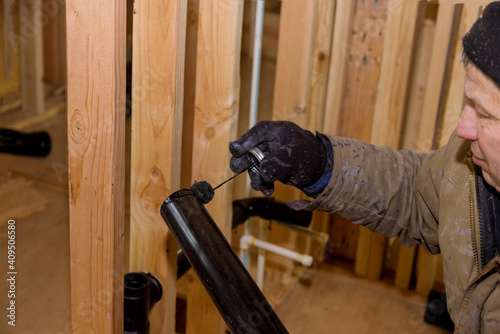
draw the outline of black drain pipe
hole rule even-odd
[[[288,333],[269,303],[235,253],[206,209],[194,196],[190,189],[182,189],[169,196],[162,205],[160,212],[162,216],[218,310],[233,334],[262,333],[268,334]]]
[[[149,311],[155,303],[161,299],[162,295],[162,287],[158,280],[150,274],[137,272],[132,273],[127,273],[124,278],[124,334],[149,334],[149,329],[150,325],[149,320]]]

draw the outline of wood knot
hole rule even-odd
[[[320,52],[318,55],[318,60],[321,62],[325,61],[326,57],[326,54],[324,52]]]
[[[87,126],[86,125],[85,120],[81,112],[77,109],[73,112],[73,113],[71,117],[71,122],[70,120],[71,127],[70,131],[72,139],[77,143],[81,143],[85,139],[87,130]]]
[[[296,107],[294,110],[295,113],[298,114],[305,114],[306,112],[306,108]]]
[[[210,128],[207,128],[205,132],[205,137],[206,135],[207,139],[209,139],[213,138],[215,134],[215,131],[213,127],[208,127]]]

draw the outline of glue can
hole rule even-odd
[[[250,166],[253,166],[249,169],[258,175],[260,175],[260,171],[259,166],[260,162],[263,160],[264,156],[263,152],[259,149],[259,148],[255,147],[249,150],[247,156]]]

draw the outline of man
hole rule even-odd
[[[296,187],[315,199],[311,202],[298,201],[290,203],[294,208],[312,210],[316,209],[337,213],[353,222],[390,237],[398,236],[402,245],[409,246],[421,243],[431,254],[443,253],[444,276],[450,316],[455,324],[455,333],[500,333],[500,104],[500,0],[487,6],[482,16],[463,38],[464,62],[466,67],[465,90],[467,102],[456,130],[445,147],[427,154],[373,145],[356,140],[310,133],[289,122],[260,122],[237,141],[230,144],[232,170],[237,173],[249,165],[245,154],[252,147],[258,147],[265,155],[260,165],[260,175],[250,171],[252,187],[270,196],[274,189],[273,182],[278,180]]]

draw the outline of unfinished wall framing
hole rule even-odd
[[[269,8],[266,46],[275,44],[276,49],[263,51],[273,75],[273,101],[271,110],[262,110],[259,119],[290,120],[310,130],[358,138],[378,144],[425,151],[443,145],[456,125],[462,106],[464,70],[459,60],[460,38],[473,24],[488,1],[360,0],[283,0],[280,5]],[[238,117],[248,117],[240,106],[245,98],[240,90],[242,35],[244,2],[230,0],[147,0],[133,2],[133,50],[130,263],[124,265],[132,271],[147,271],[159,278],[164,288],[164,296],[151,315],[151,328],[154,333],[175,333],[176,273],[176,244],[159,215],[159,207],[167,196],[181,187],[185,187],[196,180],[206,180],[216,185],[230,176],[228,142],[237,138]],[[67,4],[68,78],[68,127],[71,219],[72,319],[74,332],[116,333],[122,331],[124,246],[125,178],[124,136],[125,104],[125,1],[105,2],[69,0]],[[358,275],[378,280],[388,269],[395,273],[394,285],[424,294],[440,283],[440,257],[430,257],[420,250],[400,248],[396,241],[383,238],[333,216],[318,215],[312,228],[333,231],[325,256],[340,256],[351,260]],[[224,333],[225,326],[199,282],[191,274],[187,287],[187,333]],[[206,207],[229,239],[231,218],[228,208],[233,197],[231,187],[218,190],[216,199]],[[276,228],[269,232],[269,238],[290,248],[299,248],[318,254],[301,236]],[[289,200],[292,192],[278,190],[278,199]],[[277,270],[291,270],[295,266],[291,263]]]

